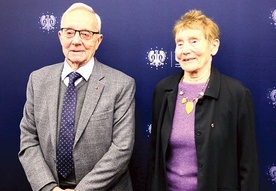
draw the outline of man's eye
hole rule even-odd
[[[66,31],[67,36],[68,35],[70,35],[74,34],[74,31],[73,30],[70,30]]]
[[[87,36],[89,36],[89,33],[82,33],[82,35]]]
[[[91,36],[90,35],[90,33],[86,32],[82,32],[82,36],[83,35],[87,37]]]

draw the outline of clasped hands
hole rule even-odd
[[[75,191],[72,189],[65,189],[65,190],[58,187],[56,187],[51,191]]]

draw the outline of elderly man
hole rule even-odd
[[[132,153],[134,142],[134,133],[135,83],[132,78],[99,62],[94,56],[103,38],[101,32],[101,21],[99,16],[87,5],[80,3],[75,3],[64,13],[61,19],[61,28],[58,34],[65,58],[64,62],[42,68],[34,72],[30,75],[27,87],[27,100],[25,104],[23,117],[20,124],[21,136],[19,158],[33,190],[40,191],[52,190],[56,191],[61,190],[90,191],[95,190],[110,190],[125,191],[132,190],[131,181],[128,169],[128,164]]]

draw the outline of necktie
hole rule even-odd
[[[74,126],[75,118],[76,102],[77,94],[74,83],[77,79],[81,77],[81,75],[75,72],[73,72],[69,74],[69,83],[64,96],[61,119],[61,123],[59,135],[59,142],[57,152],[57,170],[61,176],[65,178],[70,174],[74,167],[73,158],[72,151],[73,153],[74,133]]]

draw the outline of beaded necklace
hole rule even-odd
[[[208,79],[196,97],[190,100],[189,99],[189,98],[185,96],[185,92],[182,90],[180,90],[179,95],[183,96],[182,100],[181,98],[181,103],[184,104],[185,104],[185,110],[187,114],[190,114],[194,108],[194,106],[197,102],[199,98],[203,97],[205,88],[209,81],[209,79]]]

